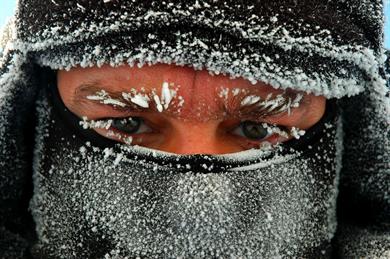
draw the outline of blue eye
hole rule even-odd
[[[267,125],[268,124],[263,123],[248,121],[243,121],[245,122],[241,122],[239,126],[233,131],[234,134],[247,138],[251,140],[259,141],[264,139],[272,135],[273,133]]]
[[[130,117],[128,118],[118,118],[112,119],[111,127],[123,132],[127,134],[139,134],[146,133],[151,131],[150,127],[147,126],[142,118],[138,117]]]

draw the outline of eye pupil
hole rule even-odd
[[[111,125],[115,128],[119,130],[129,134],[133,134],[137,132],[140,128],[142,121],[142,119],[137,117],[133,117],[131,118],[122,118],[114,119]]]
[[[268,130],[262,124],[254,122],[246,121],[242,123],[242,131],[245,136],[250,139],[255,140],[260,140],[268,136]]]

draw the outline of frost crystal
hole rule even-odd
[[[157,110],[160,112],[164,111],[163,110],[163,107],[160,101],[160,100],[159,96],[155,94],[153,97],[154,101],[155,101]]]
[[[272,97],[272,93],[267,95],[266,99],[262,99],[260,96],[254,95],[250,95],[245,97],[241,102],[241,106],[252,106],[261,107],[265,111],[270,113],[275,112],[280,113],[287,112],[289,116],[291,113],[291,108],[298,108],[303,98],[303,94],[297,93],[293,101],[290,96],[285,96],[285,94],[280,94],[273,98]]]
[[[98,121],[92,120],[88,120],[88,118],[87,117],[83,117],[83,121],[80,121],[80,125],[84,128],[82,129],[88,129],[99,128],[108,130],[111,127],[113,120],[109,119],[110,120],[96,120]]]
[[[99,102],[105,104],[110,105],[124,107],[128,106],[127,105],[121,101],[117,99],[110,97],[108,93],[104,90],[101,90],[97,92],[96,95],[88,96],[87,95],[87,99],[92,100],[101,101]]]
[[[243,99],[245,100],[242,100],[241,105],[244,106],[252,105],[260,101],[260,96],[256,96],[250,95],[252,96],[248,96]]]
[[[135,96],[130,98],[130,101],[134,103],[135,104],[139,105],[140,107],[147,108],[149,107],[149,101],[150,101],[149,97],[145,95],[138,94],[136,95]]]
[[[164,106],[164,109],[168,109],[170,103],[174,96],[174,92],[169,89],[169,84],[168,82],[164,82],[162,86],[161,95],[161,102]]]
[[[294,138],[298,139],[306,133],[304,130],[301,130],[295,127],[292,127],[290,131],[290,133]]]

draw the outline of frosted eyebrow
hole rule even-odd
[[[108,90],[109,87],[100,84],[97,82],[95,83],[91,83],[83,84],[79,86],[75,89],[72,101],[73,105],[82,104],[87,104],[91,102],[99,105],[103,105],[111,107],[117,110],[128,111],[155,111],[154,107],[143,107],[127,100],[123,96],[123,91],[112,91]],[[90,98],[94,96],[98,97],[96,93],[104,93],[108,95],[112,101],[103,102],[99,102],[99,98]],[[145,94],[147,95],[152,92],[145,91]]]
[[[251,107],[260,112],[269,116],[280,114],[286,112],[289,116],[291,113],[291,109],[300,107],[301,102],[304,97],[302,93],[297,93],[293,94],[289,93],[282,93],[284,94],[279,94],[273,97],[271,93],[265,99],[255,95],[245,96],[241,102],[240,112],[246,112],[246,107]]]
[[[297,108],[302,105],[306,105],[307,101],[304,94],[297,92],[286,92],[278,94],[270,94],[265,98],[260,97],[259,95],[253,94],[237,95],[233,89],[232,94],[225,92],[223,98],[222,102],[220,104],[226,113],[227,116],[239,117],[244,118],[257,119],[274,116],[281,114],[286,113],[290,115],[292,109]]]
[[[121,91],[109,91],[110,87],[102,85],[98,80],[79,85],[75,90],[72,102],[73,105],[88,104],[92,103],[119,111],[124,112],[159,112],[166,111],[173,96],[171,96],[165,106],[155,89],[141,89],[140,93],[133,89],[128,93]],[[220,118],[242,118],[254,120],[279,115],[287,112],[290,115],[290,108],[297,108],[301,103],[305,103],[303,94],[294,92],[286,92],[276,95],[270,95],[266,98],[261,98],[255,94],[246,94],[242,95],[225,93],[223,96],[219,95],[224,101],[220,103],[220,109],[215,115]],[[162,91],[161,98],[168,95]],[[183,105],[179,103],[179,109]]]
[[[119,99],[123,99],[123,91],[112,91],[108,90],[110,87],[100,84],[101,83],[97,81],[95,82],[83,84],[77,87],[74,92],[74,96],[75,100],[80,101],[84,100],[89,96],[96,95],[97,92],[105,91],[108,95],[114,98]],[[147,95],[151,94],[153,92],[150,90],[146,90],[142,93],[144,93]]]
[[[181,96],[177,96],[177,92],[175,89],[171,89],[168,82],[163,82],[160,90],[154,89],[147,89],[143,88],[137,89],[132,88],[127,91],[112,91],[107,87],[102,86],[97,82],[93,82],[92,84],[88,83],[79,86],[75,91],[73,103],[80,103],[92,102],[110,106],[116,110],[133,111],[135,110],[140,111],[146,111],[161,112],[170,110],[173,99],[177,97],[178,101],[174,106],[179,109],[183,105],[183,100]]]

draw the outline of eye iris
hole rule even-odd
[[[243,122],[242,127],[242,131],[245,136],[250,139],[255,140],[260,140],[266,137],[267,137],[268,133],[267,129],[261,124],[247,121],[248,122]]]
[[[134,117],[132,118],[126,118],[114,119],[112,123],[112,126],[117,129],[124,132],[129,134],[133,134],[137,132],[140,128],[142,121],[140,118]]]

